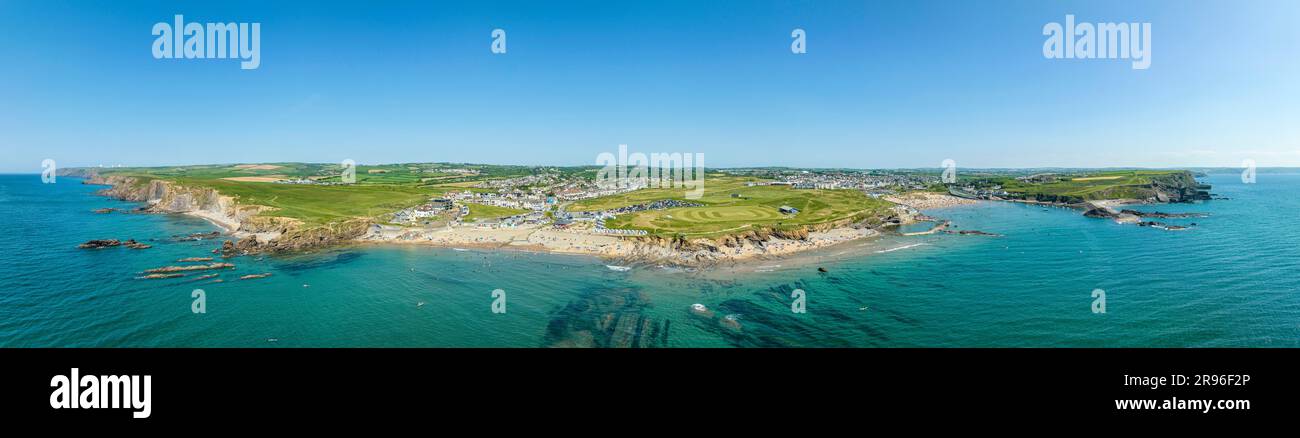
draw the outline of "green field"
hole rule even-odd
[[[337,165],[290,163],[272,163],[264,166],[276,168],[260,169],[240,168],[233,165],[144,168],[116,168],[99,172],[105,175],[135,176],[142,181],[161,178],[186,187],[215,189],[223,195],[235,197],[242,205],[260,205],[277,209],[262,215],[298,219],[307,227],[362,217],[371,218],[422,203],[429,198],[448,190],[417,187],[414,183],[398,184],[360,183],[362,176],[358,170],[358,185],[300,185],[265,182],[235,181],[228,178],[263,177],[277,179],[282,177],[293,178],[305,178],[311,176],[325,176],[340,169]]]
[[[462,221],[467,222],[475,222],[479,220],[493,219],[512,216],[529,212],[528,210],[509,208],[473,203],[465,203],[469,210],[469,212],[466,216],[462,217]]]
[[[269,163],[257,165],[222,165],[140,168],[119,168],[99,170],[104,175],[136,176],[141,180],[165,179],[187,187],[206,187],[236,198],[242,205],[259,205],[275,208],[261,215],[296,219],[310,227],[356,218],[379,218],[386,214],[416,205],[451,191],[492,191],[471,186],[484,179],[512,177],[533,171],[526,167],[428,164],[399,164],[376,166],[357,166],[357,184],[343,185],[305,185],[272,183],[278,179],[308,178],[323,182],[338,181],[341,167],[333,164]],[[892,204],[869,197],[856,190],[799,190],[786,186],[745,186],[761,179],[716,174],[707,175],[702,199],[686,200],[684,188],[646,189],[624,194],[580,201],[565,207],[571,211],[603,210],[667,199],[676,199],[705,205],[625,214],[607,221],[608,227],[646,230],[654,235],[701,237],[761,229],[786,230],[831,222],[879,217],[887,213]],[[527,211],[472,203],[464,221],[472,222],[521,214]],[[584,167],[559,170],[573,176],[586,177],[593,170]],[[479,169],[480,175],[453,175],[453,169]],[[796,207],[801,212],[791,215],[779,213],[782,206]]]
[[[576,202],[572,211],[602,210],[650,202],[662,199],[677,199],[706,205],[699,207],[687,207],[624,214],[607,221],[606,225],[611,228],[644,230],[658,236],[708,237],[760,228],[789,229],[849,219],[856,220],[880,216],[888,212],[893,204],[869,197],[857,190],[802,190],[784,186],[762,186],[746,187],[744,183],[754,179],[733,177],[715,177],[706,180],[704,195],[698,200],[685,200],[683,189],[645,189],[621,195]],[[790,215],[782,214],[779,210],[783,205],[800,209],[798,214]]]
[[[1169,180],[1179,177],[1187,172],[1179,170],[1131,170],[1127,171],[1105,171],[1060,175],[1058,181],[1047,183],[1027,183],[1009,177],[998,181],[1007,192],[1042,199],[1055,199],[1072,202],[1106,199],[1141,199],[1151,195],[1150,187],[1155,180]]]
[[[436,163],[423,163],[356,166],[356,184],[334,185],[277,184],[271,181],[282,179],[311,179],[325,183],[340,182],[342,166],[335,164],[293,163],[265,163],[256,165],[239,164],[136,168],[116,168],[97,170],[100,174],[137,177],[142,184],[154,179],[171,181],[185,187],[212,188],[224,195],[234,197],[243,205],[257,205],[275,208],[261,215],[296,219],[310,227],[356,218],[374,218],[422,203],[431,198],[455,191],[489,192],[493,190],[471,187],[481,180],[528,175],[531,168],[520,166],[459,165]],[[526,212],[521,210],[474,204],[465,220],[470,221],[510,216]],[[479,170],[480,175],[469,175],[441,170],[450,168]]]
[[[264,215],[297,219],[309,226],[322,224],[359,217],[374,217],[420,204],[431,196],[430,192],[413,186],[351,185],[320,186],[228,181],[219,179],[210,180],[176,179],[177,184],[189,187],[211,187],[224,195],[236,197],[241,204],[274,207],[276,211]]]

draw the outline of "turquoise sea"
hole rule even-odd
[[[470,251],[412,246],[366,246],[288,257],[235,257],[236,270],[221,272],[222,284],[192,279],[135,280],[141,271],[209,253],[220,241],[174,241],[171,236],[216,230],[212,224],[189,216],[94,212],[99,207],[130,209],[138,205],[95,196],[97,188],[68,177],[43,185],[38,175],[0,175],[0,347],[528,347],[577,345],[649,347],[1300,347],[1300,236],[1300,174],[1259,174],[1257,184],[1243,185],[1235,173],[1204,178],[1223,199],[1195,204],[1140,207],[1169,212],[1205,212],[1210,217],[1162,221],[1198,224],[1188,231],[1165,231],[1085,218],[1078,211],[1005,203],[989,203],[930,211],[962,228],[997,233],[1003,237],[946,235],[886,236],[785,259],[694,272],[650,266],[615,272],[597,258],[509,251]],[[154,245],[152,249],[76,249],[80,242],[100,238],[134,239]],[[806,313],[791,312],[791,292],[799,288],[806,294]],[[195,288],[206,293],[206,314],[190,311]],[[1093,313],[1093,289],[1105,290],[1106,314]],[[505,291],[506,313],[492,313],[495,289]],[[240,281],[238,275],[273,273],[271,277]],[[692,312],[695,302],[707,306],[709,312]]]

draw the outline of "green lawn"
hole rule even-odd
[[[576,212],[605,210],[650,202],[665,199],[676,199],[685,201],[709,204],[714,203],[729,203],[734,200],[730,197],[730,193],[740,193],[744,196],[760,192],[762,187],[745,187],[745,182],[761,181],[755,178],[733,177],[710,177],[705,179],[705,190],[701,199],[693,200],[685,199],[685,188],[658,188],[644,189],[622,194],[578,201],[570,205],[565,209]]]
[[[663,236],[709,237],[758,228],[789,229],[847,219],[858,220],[887,213],[893,204],[867,196],[856,190],[805,190],[782,186],[761,186],[747,187],[743,184],[754,179],[745,178],[724,177],[705,180],[705,193],[700,199],[687,201],[706,205],[699,207],[688,207],[624,214],[605,222],[609,228],[638,229]],[[645,189],[621,195],[587,200],[577,203],[573,211],[601,210],[671,198],[685,200],[682,188],[668,189]],[[790,206],[801,210],[797,215],[786,215],[779,212],[780,206]]]
[[[527,210],[472,203],[466,203],[469,210],[468,214],[461,219],[466,222],[475,222],[479,220],[499,218],[512,216],[529,212]]]
[[[100,172],[107,175],[135,176],[142,181],[155,179],[169,180],[186,187],[206,187],[215,189],[223,195],[235,197],[243,205],[260,205],[277,209],[261,214],[265,216],[282,217],[300,220],[308,227],[361,217],[372,218],[416,205],[451,189],[418,187],[419,180],[429,174],[436,174],[437,164],[412,165],[357,166],[357,185],[310,185],[278,184],[270,182],[236,181],[227,179],[255,177],[273,179],[314,177],[321,181],[338,181],[341,168],[338,164],[294,163],[267,163],[258,165],[208,165],[146,168],[116,168]],[[370,173],[372,169],[384,170],[382,173]],[[436,169],[426,173],[424,169]]]
[[[174,181],[183,186],[215,188],[220,194],[236,197],[242,205],[259,205],[278,208],[263,215],[298,219],[308,226],[317,225],[359,217],[374,217],[420,204],[432,196],[428,190],[405,186],[361,185],[298,185],[220,180],[194,180],[181,178]]]

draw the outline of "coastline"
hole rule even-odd
[[[334,245],[369,244],[425,245],[452,248],[504,249],[596,256],[610,262],[633,264],[650,263],[693,267],[777,258],[881,235],[878,230],[847,225],[819,231],[809,230],[799,233],[797,238],[784,238],[774,235],[713,240],[699,239],[686,242],[638,237],[621,237],[592,233],[574,229],[562,230],[543,225],[526,228],[488,228],[469,225],[428,229],[366,223],[364,232],[353,234],[325,229],[295,230],[265,224],[277,224],[274,217],[251,224],[247,221],[265,208],[257,205],[239,205],[236,200],[210,189],[194,189],[156,180],[144,185],[136,185],[134,178],[90,175],[82,183],[109,186],[97,194],[122,200],[143,203],[148,213],[177,213],[202,219],[220,228],[222,232],[238,240],[234,248],[245,254],[267,251],[293,251]],[[292,245],[299,236],[312,240],[313,245]]]
[[[100,195],[145,203],[147,212],[184,214],[209,221],[237,241],[222,250],[234,254],[293,252],[356,243],[419,245],[454,248],[506,249],[595,256],[616,264],[654,264],[693,267],[773,259],[881,235],[880,228],[919,221],[932,221],[937,224],[927,231],[904,233],[906,237],[944,233],[949,224],[945,221],[923,215],[920,210],[930,211],[977,204],[982,201],[933,192],[915,192],[882,197],[895,205],[893,221],[868,227],[861,223],[838,223],[833,226],[792,230],[759,230],[736,235],[689,239],[658,236],[614,236],[593,232],[585,224],[563,229],[544,224],[515,228],[502,228],[467,225],[422,228],[377,224],[373,218],[356,218],[338,226],[300,228],[290,219],[258,216],[270,208],[256,205],[240,205],[235,198],[223,195],[210,188],[187,187],[167,181],[153,180],[141,185],[132,177],[90,175],[82,183],[109,185]],[[1114,206],[1150,202],[1134,199],[1113,199],[1070,204],[1018,199],[1006,199],[1012,202],[1081,209],[1087,211],[1102,210],[1122,223],[1140,223],[1135,215],[1121,215]]]
[[[200,218],[219,227],[223,233],[234,235],[238,237],[241,223],[228,216],[201,210],[181,212],[184,215]]]
[[[649,263],[688,266],[697,266],[767,260],[834,246],[840,244],[881,236],[880,232],[874,229],[845,227],[822,231],[809,232],[806,239],[783,239],[774,237],[759,243],[747,240],[735,246],[719,246],[701,249],[682,249],[634,239],[540,227],[503,229],[470,227],[426,229],[413,229],[384,225],[375,225],[362,237],[354,240],[362,244],[418,245],[445,248],[499,249],[594,256],[614,263],[645,264]]]

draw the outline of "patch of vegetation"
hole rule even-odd
[[[215,189],[224,195],[236,197],[241,204],[269,206],[278,209],[265,215],[297,219],[309,226],[362,217],[370,218],[417,205],[431,197],[429,191],[410,186],[356,185],[299,185],[232,181],[219,179],[199,180],[181,178],[174,181],[181,185],[191,187],[207,187]]]
[[[788,186],[744,185],[753,178],[727,177],[706,178],[704,195],[699,199],[685,200],[683,188],[661,189],[644,189],[620,195],[581,201],[575,205],[574,211],[602,210],[652,202],[665,199],[676,199],[705,205],[698,207],[685,207],[623,214],[605,222],[611,228],[644,230],[653,235],[665,236],[710,237],[760,228],[789,229],[846,220],[854,221],[886,215],[893,204],[869,197],[856,190],[814,190],[794,189]],[[800,210],[797,214],[783,214],[779,209],[786,206]]]
[[[494,219],[518,215],[529,212],[526,210],[494,206],[484,204],[470,203],[465,203],[470,212],[465,216],[461,218],[463,222],[476,222],[480,220]]]
[[[262,164],[182,166],[147,168],[118,168],[99,170],[102,175],[131,176],[137,178],[137,185],[155,179],[168,180],[185,187],[212,188],[224,195],[235,197],[242,204],[272,207],[277,210],[262,213],[268,216],[296,219],[310,227],[355,218],[371,218],[419,204],[441,192],[417,187],[406,179],[389,177],[390,184],[381,184],[383,177],[373,178],[363,183],[362,166],[358,170],[358,185],[303,185],[230,179],[263,178],[267,180],[309,178],[324,180],[331,178],[338,179],[339,165],[304,163],[266,163]]]

